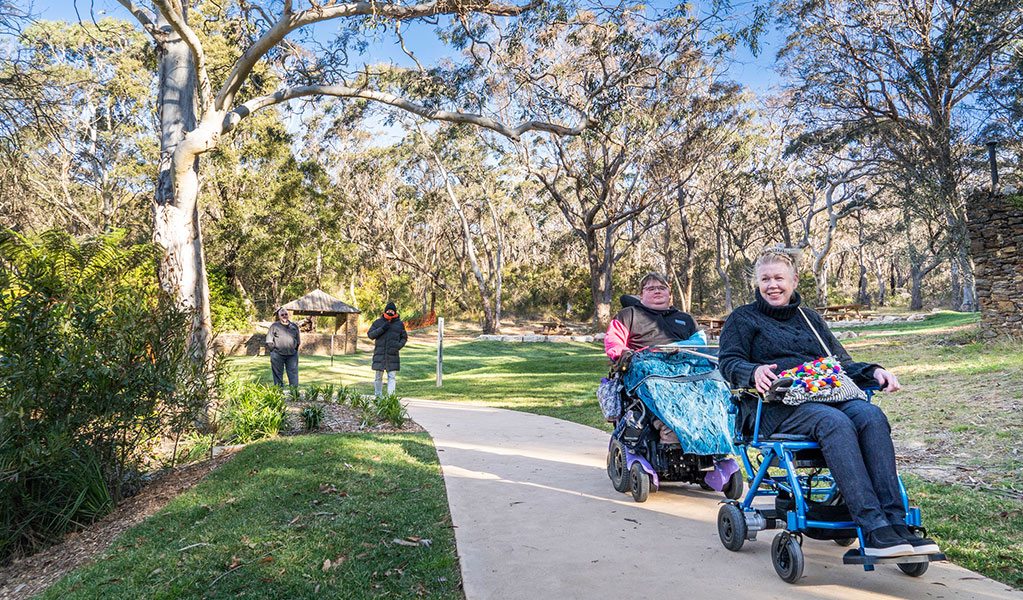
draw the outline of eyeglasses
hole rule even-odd
[[[648,286],[642,289],[643,292],[664,292],[669,291],[669,288],[665,286]]]

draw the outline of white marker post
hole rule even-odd
[[[438,330],[437,353],[436,382],[436,387],[442,387],[442,373],[443,351],[443,342],[444,320],[443,318],[438,318]]]

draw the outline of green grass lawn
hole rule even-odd
[[[606,373],[607,359],[600,344],[567,343],[563,344],[483,342],[445,342],[442,387],[436,388],[436,345],[412,342],[401,352],[401,369],[398,375],[397,391],[401,396],[463,402],[472,402],[548,415],[607,429],[595,397],[596,384]],[[374,372],[370,368],[372,351],[336,357],[331,367],[329,357],[301,356],[299,369],[301,385],[332,383],[354,384],[365,393],[372,393]],[[234,376],[271,382],[268,357],[228,357],[228,368]]]
[[[461,599],[460,576],[444,487],[433,443],[426,434],[376,435],[306,435],[255,442],[193,489],[175,499],[152,518],[122,534],[103,558],[68,575],[40,596],[44,598],[310,598],[416,598]]]

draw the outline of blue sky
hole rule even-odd
[[[781,36],[771,30],[761,38],[762,52],[755,58],[746,48],[738,48],[728,71],[729,77],[749,87],[759,94],[767,93],[780,84],[780,78],[773,70],[774,57],[781,43]],[[90,11],[97,19],[107,16],[131,20],[131,15],[115,0],[36,0],[33,12],[45,19],[72,21],[77,21],[75,4],[82,19],[89,19]],[[407,44],[425,66],[439,58],[452,55],[454,50],[441,44],[434,35],[432,25],[417,25],[404,30]],[[393,41],[390,36],[380,42],[371,44],[365,53],[370,62],[392,61],[400,65],[410,66],[414,64]],[[317,25],[317,34],[328,38],[337,26],[327,22]]]

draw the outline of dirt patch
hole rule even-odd
[[[225,453],[213,459],[185,466],[169,473],[146,486],[136,495],[125,501],[110,514],[86,529],[67,535],[61,543],[33,555],[19,559],[0,569],[0,600],[24,599],[40,593],[70,571],[91,562],[105,551],[119,534],[154,514],[180,494],[192,487],[216,468],[233,458],[233,453]]]

